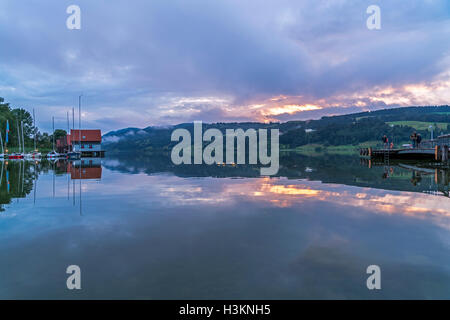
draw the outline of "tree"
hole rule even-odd
[[[52,138],[47,134],[49,133],[42,133],[38,131],[36,134],[37,145],[39,149],[40,148],[51,149],[52,147]]]
[[[54,133],[55,137],[55,141],[61,138],[61,137],[65,137],[67,134],[68,133],[64,130],[60,129],[56,129]]]
[[[2,135],[2,140],[5,141],[6,139],[6,129],[7,123],[9,123],[8,144],[14,148],[19,146],[19,140],[21,136],[21,123],[23,120],[23,126],[24,138],[25,146],[32,146],[32,141],[31,137],[33,134],[33,120],[31,114],[26,110],[22,108],[12,109],[9,103],[5,103],[4,98],[0,97],[0,131]]]
[[[29,137],[34,134],[33,133],[33,119],[30,113],[26,110],[22,108],[17,108],[19,109],[13,109],[11,112],[13,115],[17,120],[20,126],[22,120],[23,122],[24,137]]]

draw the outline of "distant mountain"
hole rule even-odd
[[[311,143],[327,145],[341,145],[356,144],[368,141],[379,140],[384,133],[393,140],[406,141],[414,130],[426,137],[428,133],[426,129],[429,124],[436,124],[435,132],[450,132],[450,105],[440,106],[406,107],[363,112],[344,115],[323,117],[319,120],[297,121],[290,121],[282,123],[271,123],[267,124],[255,122],[202,124],[204,131],[210,128],[217,128],[223,132],[227,129],[269,128],[278,128],[280,132],[280,144],[286,148],[293,148]],[[171,133],[178,128],[185,128],[193,134],[193,123],[183,123],[173,126],[150,126],[142,129],[138,128],[127,128],[109,132],[103,136],[103,145],[106,150],[116,152],[135,150],[145,151],[168,150],[176,143],[170,141]]]

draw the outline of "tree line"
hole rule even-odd
[[[24,144],[26,149],[31,150],[34,146],[34,134],[36,131],[36,147],[40,150],[49,150],[53,148],[53,135],[46,132],[41,132],[38,127],[33,128],[33,118],[29,111],[28,111],[23,108],[13,108],[9,103],[5,102],[4,98],[0,97],[0,130],[3,144],[5,145],[7,127],[7,123],[9,123],[8,143],[7,146],[10,151],[18,149],[19,144],[19,140],[21,136],[19,133],[21,124],[23,121]],[[65,136],[68,133],[64,130],[58,129],[55,132],[55,141],[61,137]]]

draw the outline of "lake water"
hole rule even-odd
[[[173,166],[166,155],[143,156],[137,159],[110,155],[103,159],[86,159],[82,162],[4,162],[1,169],[0,202],[0,298],[5,299],[116,299],[348,299],[450,298],[450,225],[449,170],[421,164],[393,163],[388,167],[348,156],[307,157],[295,154],[284,154],[281,159],[279,175],[271,178],[260,177],[258,168],[250,166]],[[70,264],[81,267],[81,290],[68,290],[66,269]],[[381,290],[368,290],[366,267],[377,264],[381,269]]]

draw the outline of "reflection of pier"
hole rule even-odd
[[[394,174],[394,168],[400,168],[411,172],[410,182],[413,186],[417,186],[424,182],[422,178],[429,177],[430,185],[428,190],[422,190],[422,192],[434,195],[443,195],[449,198],[450,182],[449,184],[450,176],[450,172],[449,168],[441,163],[423,161],[419,162],[402,162],[398,160],[390,163],[390,174],[385,176],[386,179]],[[370,168],[379,167],[383,167],[387,168],[384,162],[374,160],[361,158],[361,164]]]

